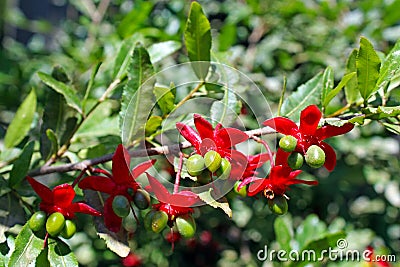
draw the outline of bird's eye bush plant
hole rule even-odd
[[[233,57],[242,47],[234,42],[242,37],[250,23],[244,19],[253,7],[257,19],[263,20],[263,4],[253,1],[235,17],[230,14],[221,28],[214,27],[198,2],[187,3],[175,1],[169,6],[158,8],[153,2],[139,1],[119,22],[117,37],[101,40],[102,47],[95,45],[112,26],[102,21],[108,2],[102,0],[97,8],[91,1],[74,2],[76,8],[92,20],[86,38],[80,38],[75,45],[64,36],[61,53],[54,57],[41,59],[47,67],[38,66],[39,52],[31,59],[35,74],[29,80],[29,91],[3,127],[0,160],[1,196],[0,261],[3,266],[76,266],[80,265],[139,266],[192,264],[198,266],[228,265],[255,266],[263,264],[259,251],[267,247],[277,250],[315,251],[316,259],[292,259],[286,262],[275,256],[267,259],[266,264],[294,266],[396,266],[395,257],[400,247],[398,159],[399,152],[400,116],[399,98],[400,42],[394,42],[387,51],[378,51],[369,39],[363,36],[342,62],[308,69],[309,79],[297,78],[298,84],[291,91],[287,88],[297,75],[277,76],[282,82],[277,93],[264,87],[259,70],[279,75],[279,71],[268,72],[272,63],[258,63],[246,70],[247,58]],[[179,3],[187,6],[183,17],[176,15],[175,22],[163,21],[169,25],[182,22],[182,31],[168,36],[169,28],[146,27],[146,17],[155,9],[162,20],[167,18],[162,12],[179,13]],[[325,256],[323,250],[338,248],[369,252],[369,257],[351,261]],[[248,40],[247,57],[258,55],[255,45],[264,36],[272,15],[256,27]],[[288,48],[296,45],[288,41],[275,60],[291,71]],[[281,16],[295,16],[308,8],[295,0],[296,5]],[[373,255],[394,255],[380,261]],[[220,3],[221,10],[235,11]],[[322,14],[326,7],[326,3],[320,6]],[[282,11],[278,3],[272,7]]]

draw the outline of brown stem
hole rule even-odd
[[[112,160],[113,154],[108,154],[103,156],[96,158],[84,160],[80,162],[60,165],[54,166],[43,166],[30,172],[28,175],[33,177],[53,173],[59,173],[73,171],[82,171],[86,169],[91,166],[107,162]],[[157,155],[176,154],[177,156],[182,149],[191,147],[191,144],[187,141],[183,142],[183,143],[146,149],[141,149],[130,151],[130,156],[135,157],[145,157]],[[269,127],[265,127],[257,129],[244,132],[251,138],[254,136],[258,136],[277,133],[276,131]]]

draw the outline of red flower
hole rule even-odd
[[[214,130],[210,123],[198,114],[194,114],[194,123],[198,133],[192,128],[184,124],[179,122],[176,124],[177,128],[181,135],[193,145],[197,153],[203,155],[208,151],[213,150],[219,153],[223,157],[232,158],[232,153],[240,152],[230,149],[235,145],[244,141],[248,139],[248,135],[241,131],[237,129],[233,128],[223,128],[222,124],[218,123]]]
[[[364,253],[367,262],[369,262],[369,266],[375,266],[372,264],[376,263],[378,266],[385,267],[390,267],[391,265],[387,261],[383,259],[379,256],[377,257],[374,252],[374,248],[371,246],[367,246],[366,250]]]
[[[105,202],[104,211],[104,219],[106,227],[113,232],[119,232],[121,225],[123,219],[115,214],[112,207],[112,203],[115,196],[120,195],[125,196],[128,200],[132,201],[132,194],[129,194],[129,189],[135,192],[141,187],[135,180],[138,176],[144,172],[154,164],[155,160],[150,160],[142,163],[137,166],[130,172],[130,157],[128,151],[121,145],[119,145],[116,150],[112,159],[112,175],[104,170],[104,173],[109,177],[99,176],[89,176],[85,178],[78,184],[81,189],[89,189],[99,191],[110,195]]]
[[[301,172],[301,170],[292,171],[292,170],[287,164],[287,158],[289,154],[280,149],[279,149],[276,156],[275,162],[275,166],[271,168],[270,172],[267,178],[250,177],[246,179],[240,184],[239,189],[247,184],[251,183],[248,189],[248,196],[254,196],[259,193],[263,191],[264,196],[268,198],[272,198],[276,195],[283,195],[288,189],[290,185],[304,183],[302,184],[315,185],[319,182],[315,181],[309,181],[301,180],[296,178]]]
[[[265,162],[269,161],[270,159],[269,155],[266,153],[262,153],[264,154],[252,155],[247,156],[247,165],[245,170],[242,176],[242,179],[253,177],[258,174],[255,170],[262,166]]]
[[[149,174],[146,173],[150,184],[151,190],[155,195],[159,203],[153,205],[153,209],[163,211],[167,213],[170,221],[172,221],[178,216],[193,212],[192,206],[201,201],[196,194],[190,191],[181,191],[176,193],[170,194],[166,188],[155,178]]]
[[[75,192],[72,186],[68,184],[62,184],[55,187],[51,190],[44,185],[38,182],[34,179],[28,176],[27,179],[36,193],[37,193],[42,200],[40,204],[40,210],[44,211],[48,214],[51,214],[55,212],[59,212],[63,214],[66,219],[71,219],[75,217],[75,213],[79,212],[95,216],[99,216],[102,214],[86,204],[82,202],[72,202],[75,196]]]
[[[274,129],[278,132],[287,135],[291,135],[297,139],[297,145],[295,151],[304,154],[311,145],[317,145],[322,148],[326,155],[326,160],[324,165],[328,171],[332,171],[336,164],[336,155],[332,147],[322,140],[335,136],[347,133],[353,129],[354,125],[350,123],[348,123],[340,127],[326,125],[319,128],[317,127],[322,116],[321,112],[316,105],[310,105],[301,112],[300,123],[300,128],[292,121],[283,117],[278,117],[267,120],[264,122],[264,126],[268,126]]]

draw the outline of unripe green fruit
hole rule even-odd
[[[287,160],[289,167],[293,169],[294,170],[300,169],[302,167],[304,160],[303,155],[297,152],[292,152],[289,156]]]
[[[290,135],[287,135],[280,139],[279,143],[279,147],[283,150],[287,152],[291,152],[294,151],[297,145],[297,139],[294,137]]]
[[[287,201],[285,197],[281,195],[277,195],[272,199],[268,199],[268,205],[271,211],[276,214],[278,215],[282,215],[286,213],[288,209],[288,206]]]
[[[221,164],[222,159],[219,153],[215,151],[211,150],[204,155],[205,165],[211,172],[213,172],[217,171]]]
[[[179,234],[185,238],[189,238],[193,237],[196,231],[196,224],[194,219],[193,218],[190,214],[184,214],[186,215],[178,216],[176,219],[176,224]]]
[[[130,212],[130,207],[128,199],[124,196],[120,195],[116,195],[118,196],[115,196],[112,202],[112,206],[114,213],[118,216],[122,218],[128,216]]]
[[[63,238],[68,239],[70,239],[76,232],[76,225],[72,220],[68,220],[68,218],[65,222],[65,225],[60,234]]]
[[[219,168],[216,172],[217,176],[221,179],[225,180],[225,179],[229,178],[230,174],[232,168],[230,163],[226,158],[222,158],[221,164]]]
[[[188,173],[192,176],[196,176],[200,175],[205,168],[205,162],[204,158],[201,155],[197,154],[193,154],[195,155],[190,156],[186,162],[186,166]]]
[[[238,191],[239,184],[240,186],[241,181],[237,181],[234,186],[234,192],[239,195],[243,197],[246,197],[247,195],[247,190],[246,186],[244,186],[239,190]]]
[[[149,207],[150,203],[150,196],[146,191],[142,189],[138,189],[133,198],[133,201],[136,206],[141,210],[147,209]]]
[[[32,231],[38,231],[44,228],[46,221],[47,216],[45,212],[43,211],[36,211],[31,217],[29,221],[29,226]]]
[[[156,233],[160,233],[166,226],[168,222],[168,216],[166,212],[162,211],[157,211],[152,217],[151,223],[151,227],[152,231]]]
[[[46,231],[52,236],[57,236],[63,229],[65,225],[65,219],[63,214],[59,212],[54,212],[56,213],[52,213],[48,218],[46,222]]]
[[[158,211],[151,209],[153,210],[151,210],[144,216],[144,220],[143,221],[145,229],[149,231],[152,231],[152,221],[154,214]]]
[[[305,155],[305,160],[308,165],[313,168],[319,168],[323,166],[325,162],[325,153],[320,147],[316,145],[313,145],[309,147]]]

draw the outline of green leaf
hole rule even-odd
[[[383,62],[380,70],[379,77],[377,81],[375,90],[382,88],[386,91],[388,87],[387,85],[391,82],[392,78],[396,76],[399,73],[400,69],[400,41],[399,39],[393,48],[387,56]]]
[[[204,13],[200,4],[196,2],[192,2],[184,34],[185,43],[188,53],[189,58],[192,63],[192,67],[197,77],[202,80],[206,80],[205,79],[209,70],[210,63],[211,37],[211,29],[210,24],[207,18]],[[202,61],[197,63],[196,61]]]
[[[153,105],[153,90],[155,82],[153,75],[153,67],[151,63],[149,55],[145,48],[140,43],[135,47],[128,75],[129,80],[127,84],[124,88],[121,105],[120,119],[120,123],[122,134],[122,140],[129,144],[136,138],[140,130],[143,130],[143,138],[144,136],[144,127]]]
[[[129,36],[139,30],[140,30],[146,20],[148,20],[150,13],[152,10],[154,4],[152,2],[148,1],[136,1],[134,7],[122,20],[119,24],[117,30],[118,34],[125,38]]]
[[[314,214],[311,214],[302,222],[297,229],[296,234],[296,239],[298,243],[300,249],[304,249],[308,244],[309,242],[318,238],[322,235],[327,231],[327,228],[324,222],[320,221],[318,217]]]
[[[314,104],[319,105],[321,100],[322,82],[323,73],[321,72],[315,76],[304,84],[300,86],[296,92],[292,93],[289,97],[285,99],[282,105],[281,111],[281,115],[288,117],[296,121],[298,121],[300,117],[300,112],[309,105]]]
[[[146,136],[149,136],[157,131],[157,129],[161,126],[162,122],[162,118],[159,116],[151,116],[147,122],[145,128],[145,132]]]
[[[15,241],[15,249],[11,256],[9,263],[9,266],[27,266],[31,263],[35,261],[35,260],[39,255],[43,249],[44,240],[38,237],[32,232],[27,222],[22,228],[17,237]]]
[[[212,195],[212,193],[213,189],[211,187],[209,190],[198,194],[199,198],[209,205],[214,208],[221,208],[231,219],[232,215],[232,211],[230,207],[228,202],[220,202],[214,199]]]
[[[325,107],[330,103],[330,102],[342,89],[356,74],[356,72],[352,72],[345,75],[340,82],[335,88],[328,92],[328,93],[326,96],[322,105]]]
[[[349,123],[353,123],[353,124],[357,123],[360,125],[364,124],[365,116],[364,114],[355,114],[350,116],[345,119],[339,118],[329,118],[323,119],[324,123],[326,123],[326,124],[338,127],[342,127],[345,124]]]
[[[276,240],[279,244],[281,249],[282,249],[288,252],[291,250],[290,242],[292,239],[294,234],[293,233],[292,222],[289,216],[285,216],[283,217],[277,217],[274,222],[274,229],[276,237]]]
[[[175,107],[174,100],[175,102],[175,95],[173,94],[171,89],[166,87],[160,86],[155,86],[153,91],[156,98],[156,101],[158,105],[163,113],[165,115],[169,114]]]
[[[380,106],[376,108],[372,107],[369,107],[365,108],[362,110],[363,114],[365,114],[368,119],[376,120],[380,120],[386,118],[392,117],[396,117],[400,115],[400,106],[390,107],[386,107]]]
[[[144,37],[140,34],[139,33],[135,33],[130,37],[124,40],[119,50],[115,60],[113,69],[113,73],[112,77],[115,79],[121,79],[126,73],[130,62],[132,57],[132,53],[134,49],[137,42],[141,42],[144,41]]]
[[[37,258],[36,259],[35,266],[40,267],[51,267],[48,257],[48,247],[46,246],[41,252]]]
[[[398,135],[400,135],[400,125],[388,123],[383,123],[383,124],[387,130],[394,133]]]
[[[331,67],[327,67],[324,72],[323,75],[322,82],[323,88],[322,86],[321,99],[322,107],[324,107],[325,108],[329,102],[329,101],[326,100],[328,93],[332,91],[334,84],[334,75],[333,71]]]
[[[49,129],[46,131],[46,135],[49,140],[51,144],[50,155],[54,155],[58,152],[59,146],[58,142],[57,137],[53,130]]]
[[[357,72],[358,88],[361,95],[366,102],[369,98],[378,88],[375,86],[379,77],[379,71],[381,63],[380,59],[378,55],[374,49],[371,43],[365,38],[361,36],[360,43],[360,47],[357,55],[356,64]]]
[[[151,62],[154,64],[174,53],[180,49],[182,45],[181,42],[174,41],[170,40],[172,41],[167,41],[153,44],[148,48],[148,52],[150,56]]]
[[[358,89],[358,82],[357,75],[355,75],[348,81],[345,87],[345,94],[347,103],[350,105],[362,99],[360,93]],[[346,67],[347,74],[355,72],[357,72],[356,61],[357,59],[358,49],[354,49],[347,60]]]
[[[42,72],[38,72],[38,77],[48,86],[57,92],[64,96],[64,97],[66,101],[67,105],[73,108],[80,113],[82,113],[81,105],[80,104],[80,100],[75,90],[64,83],[57,80],[50,75],[46,74]]]
[[[29,141],[31,142],[27,143],[18,159],[14,162],[13,167],[10,173],[9,184],[10,187],[15,188],[25,177],[28,172],[34,148],[34,141]]]
[[[228,87],[223,87],[224,91],[224,96],[222,101],[214,101],[211,107],[210,114],[212,121],[216,123],[221,123],[226,126],[231,124],[237,119],[237,115],[240,111],[241,107],[241,102],[237,100],[237,98],[234,91],[227,88]]]
[[[98,62],[94,67],[94,68],[91,74],[90,79],[88,83],[84,97],[82,103],[82,109],[85,110],[86,103],[89,96],[94,83],[95,78],[99,70],[102,63],[103,62]]]
[[[50,266],[67,267],[79,266],[78,262],[75,256],[67,244],[65,244],[62,240],[49,238],[48,241],[48,258],[50,265]]]
[[[27,96],[18,109],[14,117],[7,130],[4,140],[4,144],[6,148],[10,148],[15,146],[19,144],[25,137],[28,133],[30,129],[34,116],[36,109],[37,100],[35,91],[32,89],[29,95]]]

